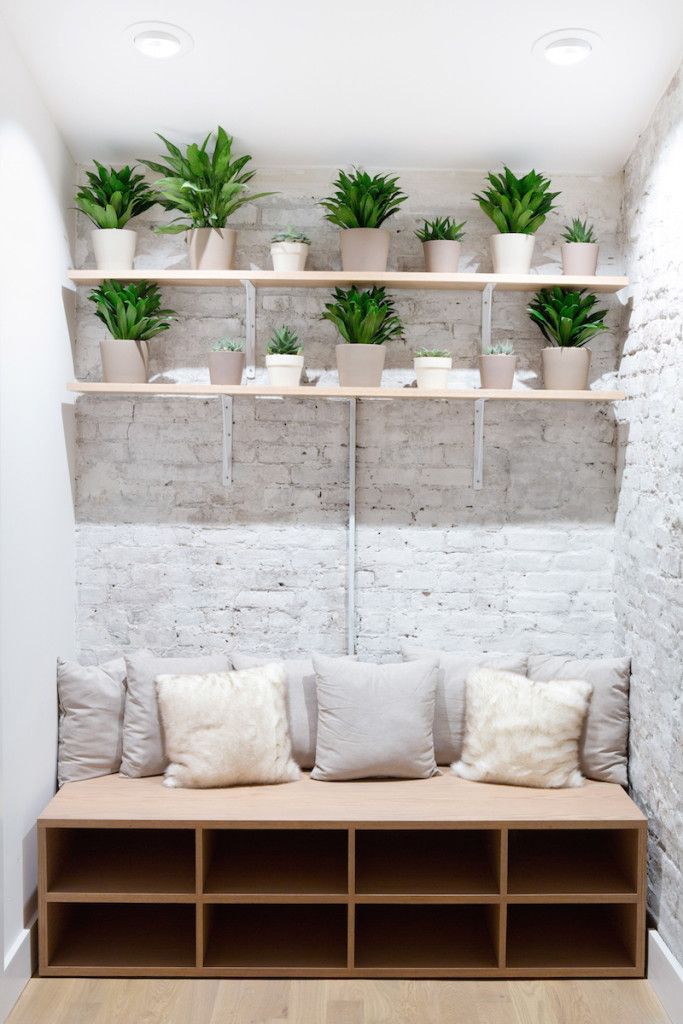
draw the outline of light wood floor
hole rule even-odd
[[[367,981],[191,980],[35,979],[30,982],[6,1024],[668,1024],[668,1018],[645,980],[540,981]]]

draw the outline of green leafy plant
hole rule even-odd
[[[155,183],[160,205],[168,211],[178,211],[180,215],[171,224],[158,226],[155,230],[159,233],[179,233],[194,228],[222,228],[236,211],[244,205],[275,193],[269,192],[251,193],[246,186],[254,176],[255,170],[243,170],[251,158],[248,154],[232,160],[233,138],[219,125],[212,153],[207,148],[214,133],[209,133],[201,145],[191,144],[185,148],[185,152],[158,133],[168,152],[165,163],[145,159],[140,162],[162,176]]]
[[[107,168],[95,159],[96,173],[89,171],[86,174],[89,184],[81,188],[75,195],[76,205],[98,229],[123,229],[130,219],[146,211],[157,202],[157,196],[145,181],[143,174],[134,174],[135,167]]]
[[[271,355],[298,355],[303,351],[303,347],[297,335],[292,329],[287,326],[283,326],[274,330],[267,347],[267,353]]]
[[[592,310],[598,300],[594,294],[586,294],[585,290],[565,290],[558,286],[550,289],[541,289],[527,308],[529,315],[551,345],[562,347],[581,347],[599,333],[608,329],[603,321],[608,310]]]
[[[336,288],[333,293],[333,302],[325,304],[325,310],[320,317],[333,323],[346,343],[380,345],[393,338],[403,336],[403,327],[400,317],[395,314],[393,300],[386,295],[384,287],[374,287],[368,290],[360,290],[354,285],[347,289]]]
[[[451,358],[451,352],[441,349],[436,349],[420,348],[414,351],[414,358]]]
[[[302,232],[297,230],[288,225],[284,230],[279,232],[272,236],[271,243],[287,242],[311,245],[311,240]]]
[[[485,214],[490,218],[501,233],[515,233],[534,234],[544,222],[546,216],[554,207],[553,200],[561,193],[549,192],[550,180],[532,170],[519,179],[506,165],[501,174],[488,173],[487,177],[490,187],[484,190],[482,194],[474,194],[473,198],[477,201]]]
[[[425,220],[422,228],[415,231],[415,235],[423,242],[442,240],[458,241],[464,236],[463,228],[467,221],[456,223],[453,218],[449,217],[441,218],[436,217],[433,221]]]
[[[333,186],[336,190],[333,195],[321,201],[320,205],[328,211],[324,216],[329,222],[341,228],[378,228],[392,215],[407,198],[397,185],[398,176],[380,175],[370,176],[368,173],[355,168],[349,175],[341,169]]]
[[[578,218],[574,218],[569,224],[565,225],[562,237],[565,241],[573,243],[596,243],[597,239],[594,234],[594,229],[593,225],[588,224],[587,220],[582,221]]]
[[[242,352],[244,348],[243,340],[226,337],[216,340],[211,348],[211,351],[216,352],[228,351],[231,352]]]
[[[514,349],[512,343],[508,342],[503,342],[501,343],[491,344],[485,347],[484,355],[514,355]]]
[[[96,305],[96,315],[106,326],[114,339],[127,340],[149,340],[169,328],[173,320],[178,319],[174,310],[161,308],[161,292],[156,284],[145,281],[126,284],[111,280],[104,280],[101,285],[91,291],[87,298]]]

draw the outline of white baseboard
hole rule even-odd
[[[33,970],[32,957],[32,928],[22,930],[14,943],[5,956],[4,960],[2,976],[0,980],[0,1021],[4,1022],[14,1006],[31,976]]]
[[[649,984],[659,999],[673,1024],[683,1024],[683,968],[661,937],[656,929],[649,929],[648,934],[648,968],[647,975]]]

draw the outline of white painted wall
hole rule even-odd
[[[59,653],[70,654],[74,645],[74,516],[69,466],[73,406],[64,404],[64,382],[73,374],[71,347],[62,291],[70,261],[67,223],[74,177],[72,160],[4,26],[0,20],[0,194],[3,198],[0,276],[0,790],[2,797],[2,860],[0,1020],[4,1018],[30,974],[30,928],[35,916],[36,847],[35,820],[54,790],[56,733],[55,659]]]

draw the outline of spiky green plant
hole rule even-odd
[[[272,236],[271,243],[287,242],[311,245],[311,240],[304,233],[295,229],[291,226],[287,226],[285,229]]]
[[[157,196],[145,181],[143,174],[134,174],[136,167],[108,168],[94,159],[97,174],[88,170],[86,174],[89,184],[82,186],[75,196],[76,205],[98,229],[123,229],[130,219],[146,211],[157,202]]]
[[[587,220],[582,221],[578,218],[573,218],[570,223],[564,226],[564,231],[562,236],[565,241],[572,243],[596,243],[597,239],[594,234],[594,225],[588,224]]]
[[[422,347],[415,350],[414,355],[415,358],[451,358],[451,351],[440,349],[431,349]]]
[[[592,310],[598,300],[594,294],[586,294],[586,290],[564,289],[557,286],[550,289],[541,289],[527,308],[530,317],[537,325],[546,339],[552,345],[560,347],[582,347],[597,334],[608,329],[603,321],[608,310]]]
[[[512,343],[508,342],[503,342],[501,343],[497,343],[486,346],[484,353],[486,355],[514,355],[514,349]]]
[[[336,288],[333,293],[333,302],[325,304],[325,310],[320,317],[334,323],[345,343],[380,345],[393,338],[403,336],[403,326],[399,316],[395,314],[393,300],[387,296],[384,287],[374,287],[368,290],[360,290],[354,285],[347,289]]]
[[[298,355],[303,351],[303,347],[297,335],[292,329],[287,326],[283,326],[274,330],[267,347],[267,353],[271,355]]]
[[[194,228],[224,228],[231,216],[244,205],[275,193],[269,192],[251,193],[246,185],[254,176],[256,170],[243,170],[251,158],[248,154],[232,160],[233,138],[220,125],[215,135],[215,142],[212,153],[208,149],[209,142],[214,136],[214,132],[209,133],[200,146],[194,143],[186,146],[185,152],[158,133],[167,150],[166,163],[150,160],[140,160],[143,164],[161,176],[155,183],[160,205],[167,210],[180,213],[171,223],[154,228],[159,233],[179,233]]]
[[[473,196],[485,214],[490,218],[501,233],[515,233],[534,234],[544,222],[546,216],[554,207],[553,200],[561,193],[548,191],[551,181],[534,170],[519,178],[505,165],[501,174],[488,173],[487,177],[490,187]]]
[[[333,186],[336,190],[333,195],[321,201],[320,205],[328,211],[325,215],[325,219],[341,228],[378,228],[392,215],[407,198],[397,185],[398,176],[380,175],[373,176],[355,167],[349,175],[341,169]]]
[[[425,220],[422,228],[415,231],[417,238],[423,242],[443,240],[459,241],[464,235],[463,228],[467,221],[456,223],[454,219],[450,217],[441,218],[437,217],[432,221]]]
[[[225,337],[219,339],[213,343],[211,351],[216,352],[228,351],[231,352],[242,352],[244,348],[244,343],[242,340]]]
[[[87,298],[96,305],[96,315],[106,326],[114,339],[127,340],[149,340],[169,328],[173,320],[178,319],[174,310],[161,308],[161,294],[157,284],[145,281],[126,284],[112,280],[104,280],[101,285],[91,291]]]

